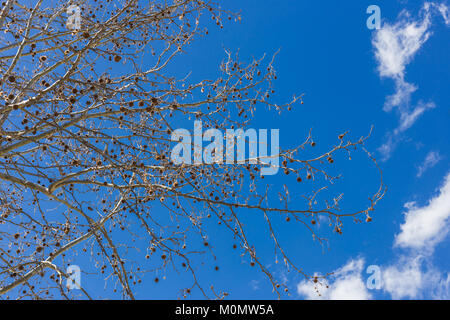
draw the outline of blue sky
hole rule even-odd
[[[331,288],[322,293],[325,298],[448,298],[448,238],[431,239],[437,234],[445,234],[448,229],[449,195],[441,190],[449,170],[448,162],[449,138],[448,122],[450,118],[448,85],[450,76],[448,19],[439,1],[425,9],[422,1],[380,1],[376,4],[381,8],[382,28],[379,32],[366,28],[366,9],[373,1],[227,1],[227,8],[241,9],[242,23],[227,24],[223,30],[211,28],[209,38],[200,40],[193,45],[184,63],[195,71],[194,75],[209,74],[224,55],[222,47],[239,51],[241,58],[271,54],[281,49],[275,65],[278,75],[276,99],[286,100],[296,93],[305,93],[305,104],[291,112],[280,116],[265,110],[258,114],[256,127],[281,129],[280,138],[282,147],[296,144],[312,127],[314,136],[321,144],[333,143],[336,135],[348,129],[356,136],[366,134],[372,124],[376,127],[366,147],[380,159],[388,192],[377,208],[373,222],[369,224],[347,224],[342,236],[329,235],[329,248],[325,249],[313,241],[306,230],[285,228],[283,240],[289,251],[308,273],[337,272],[336,277],[330,279]],[[256,273],[231,252],[223,256],[221,271],[210,275],[218,286],[223,283],[233,298],[273,298],[270,287],[262,274]],[[342,164],[346,171],[341,186],[351,204],[356,205],[372,186],[376,186],[370,164],[361,157]],[[312,287],[279,265],[270,267],[289,283],[292,298],[317,298]],[[396,92],[396,82],[400,78],[418,88],[410,96],[410,102],[406,97],[389,112],[385,111],[390,97]],[[370,274],[365,271],[369,265],[379,265],[382,276],[382,289],[368,290],[365,283]],[[417,234],[424,233],[422,245],[412,246],[405,230],[403,245],[396,244],[395,239],[400,236],[402,228],[416,228],[419,223]],[[399,130],[405,120],[423,105],[430,105],[407,130]],[[267,260],[270,265],[272,248],[267,241],[260,239],[261,246],[267,243]],[[429,206],[431,198],[436,198],[444,208]],[[388,46],[383,58],[376,58],[383,45]],[[418,212],[422,215],[406,224],[405,216],[415,217]],[[275,183],[281,183],[283,177],[274,177]],[[423,210],[413,210],[412,201]],[[431,232],[422,223],[431,224]],[[387,153],[382,146],[390,146]],[[400,74],[392,74],[401,69]]]
[[[274,101],[286,102],[295,94],[305,94],[304,104],[287,113],[280,114],[260,108],[252,124],[254,128],[280,128],[280,146],[287,148],[301,143],[311,128],[319,150],[337,142],[337,136],[347,130],[354,139],[367,134],[373,124],[374,130],[365,147],[378,158],[388,190],[386,196],[377,206],[371,223],[355,224],[350,220],[345,223],[343,235],[336,235],[325,227],[319,231],[330,240],[325,248],[314,241],[307,229],[279,222],[276,226],[288,254],[309,274],[336,272],[328,281],[329,289],[319,286],[323,298],[397,299],[450,298],[450,243],[447,233],[450,222],[450,171],[449,162],[450,132],[448,125],[450,118],[450,65],[449,61],[450,45],[449,3],[437,1],[426,4],[422,1],[362,1],[227,0],[224,8],[241,12],[242,21],[225,23],[224,30],[211,26],[208,37],[197,39],[187,50],[186,54],[175,59],[170,67],[171,72],[180,75],[192,71],[192,80],[217,77],[220,61],[225,58],[224,48],[239,53],[241,59],[249,61],[266,53],[269,57],[281,48],[275,63],[278,77]],[[213,244],[219,254],[216,261],[206,260],[198,266],[201,281],[228,292],[231,299],[276,299],[265,276],[249,265],[232,247],[233,241],[219,227],[210,225],[215,237]],[[343,178],[332,191],[344,192],[345,210],[366,205],[368,194],[377,191],[377,171],[364,154],[356,154],[351,161],[339,157],[336,164],[343,173]],[[289,286],[291,299],[318,298],[312,285],[275,262],[272,245],[262,218],[252,216],[253,212],[243,212],[243,218],[266,266]],[[156,284],[151,279],[155,275],[150,275],[137,290],[137,298],[162,299],[176,298],[179,289],[190,282],[189,276],[168,271],[157,275],[163,280]],[[373,4],[380,6],[382,21],[380,30],[368,30],[366,8]],[[367,289],[366,282],[370,274],[365,271],[369,265],[379,266],[381,273],[381,289]],[[285,183],[286,177],[281,173],[266,180],[277,188]],[[292,193],[305,190],[293,183],[289,183]],[[93,279],[89,286],[102,290],[102,284]],[[191,298],[202,298],[199,292],[193,292]],[[215,263],[221,267],[219,271],[214,270]]]

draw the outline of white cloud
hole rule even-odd
[[[405,248],[422,249],[433,250],[435,245],[446,237],[449,228],[450,212],[450,173],[448,173],[438,195],[430,200],[426,206],[419,207],[414,203],[409,203],[405,215],[405,222],[400,226],[401,232],[395,237],[395,245]]]
[[[399,256],[393,265],[387,267],[382,271],[383,279],[383,289],[391,294],[393,299],[401,299],[408,298],[413,299],[422,298],[425,292],[437,299],[447,299],[450,295],[450,275],[445,276],[431,264],[431,256],[437,244],[444,240],[448,232],[450,219],[450,171],[445,178],[438,195],[430,199],[426,206],[418,207],[415,202],[409,202],[404,205],[407,210],[405,214],[405,222],[400,226],[401,232],[395,237],[395,246],[409,249],[408,253]],[[430,163],[437,160],[439,156],[431,152],[426,158],[425,163]]]
[[[327,280],[321,281],[321,283],[315,284],[310,281],[304,280],[298,284],[297,291],[300,295],[308,299],[345,300],[364,300],[371,299],[371,296],[366,287],[362,274],[364,264],[364,260],[360,258],[360,259],[350,261],[343,267],[333,272],[333,275]]]
[[[420,48],[426,42],[430,35],[428,30],[430,25],[430,16],[427,9],[423,18],[416,21],[409,19],[409,14],[405,11],[402,12],[400,21],[392,25],[386,24],[374,35],[373,44],[376,50],[375,55],[379,65],[378,69],[380,76],[393,78],[400,81],[404,79],[405,71],[405,66],[409,63]],[[411,93],[416,89],[412,86],[403,86],[399,81],[400,89],[408,89]]]
[[[428,2],[426,2],[424,6],[429,10],[429,9],[433,9],[439,13],[442,16],[444,20],[446,25],[450,25],[450,21],[449,8],[443,3],[439,4]]]
[[[436,287],[432,295],[434,299],[449,300],[450,300],[450,274],[447,274],[447,277],[441,277],[440,281],[438,282]]]
[[[424,172],[436,165],[442,158],[439,152],[437,151],[430,151],[427,155],[424,161],[418,168],[417,177],[421,178],[420,177],[424,174]]]
[[[421,102],[419,104],[410,111],[405,111],[401,113],[400,118],[400,124],[399,126],[394,132],[396,135],[410,128],[416,121],[427,109],[431,109],[435,107],[435,103],[427,103],[425,104]]]
[[[430,199],[426,206],[418,207],[415,202],[409,202],[404,205],[406,209],[405,222],[401,225],[399,234],[397,234],[394,242],[395,246],[404,249],[389,265],[381,266],[381,288],[394,299],[417,299],[421,298],[450,299],[450,274],[439,270],[432,264],[432,254],[437,244],[444,240],[450,228],[450,171],[445,178],[438,195]],[[325,281],[315,284],[310,281],[302,281],[297,286],[297,293],[308,299],[372,299],[371,293],[367,288],[363,278],[364,262],[362,258],[350,261],[345,265],[334,272],[332,276]]]
[[[417,90],[417,86],[406,82],[402,79],[396,79],[396,92],[392,95],[387,97],[385,104],[383,108],[384,111],[389,112],[396,106],[400,106],[409,105],[411,99],[411,95]],[[403,107],[401,111],[406,111]]]
[[[390,156],[395,148],[398,142],[398,137],[393,135],[390,131],[387,135],[387,141],[382,145],[378,148],[378,150],[381,154],[383,156],[382,160],[387,160]]]
[[[432,265],[429,257],[420,255],[417,251],[409,255],[401,255],[394,264],[383,269],[382,273],[383,281],[383,290],[389,293],[393,299],[419,299],[423,298],[446,299],[450,296],[450,275],[446,275]]]
[[[449,11],[448,7],[443,4],[439,5],[438,9],[440,12],[445,21],[446,25],[449,25],[450,23],[450,18]]]
[[[399,115],[399,125],[392,133],[388,134],[388,141],[378,149],[383,156],[383,160],[387,160],[395,148],[396,144],[401,140],[400,134],[410,128],[420,117],[425,111],[435,107],[434,103],[420,103],[415,106],[411,104],[411,96],[418,88],[416,85],[409,83],[405,80],[406,72],[406,66],[412,61],[414,57],[431,35],[431,21],[432,13],[436,12],[444,17],[447,25],[449,24],[448,8],[443,4],[438,4],[426,2],[420,11],[419,16],[415,19],[406,11],[402,11],[397,20],[394,24],[385,23],[381,29],[376,32],[373,38],[372,44],[375,50],[375,56],[378,63],[378,70],[380,77],[393,79],[395,83],[395,93],[387,97],[383,110],[389,112],[395,109]]]
[[[425,276],[422,272],[420,262],[420,258],[409,259],[402,257],[396,262],[397,263],[382,270],[383,285],[383,289],[388,292],[389,292],[393,299],[401,299],[408,298],[412,299],[418,297],[424,284],[424,280]]]

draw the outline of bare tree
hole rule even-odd
[[[275,245],[275,253],[292,270],[315,282],[322,280],[305,274],[283,249],[271,220],[280,218],[301,225],[319,241],[324,241],[317,232],[316,225],[325,220],[339,234],[346,216],[355,221],[371,220],[370,212],[385,193],[382,181],[365,208],[343,213],[339,208],[340,195],[329,201],[317,201],[319,193],[338,177],[327,174],[336,154],[364,150],[365,137],[350,142],[345,132],[328,151],[312,157],[302,157],[306,148],[313,152],[315,143],[310,133],[301,145],[279,152],[281,174],[302,184],[310,184],[310,193],[304,195],[305,203],[303,209],[291,206],[287,187],[278,194],[267,186],[259,172],[265,164],[261,161],[230,165],[225,163],[182,165],[171,162],[171,134],[181,124],[201,120],[204,128],[248,128],[255,110],[265,106],[277,112],[303,104],[302,95],[283,105],[270,102],[276,76],[272,59],[253,60],[246,64],[230,53],[226,53],[217,79],[197,82],[171,76],[167,69],[175,56],[184,54],[184,50],[194,39],[209,33],[199,22],[211,17],[220,29],[226,20],[240,20],[239,16],[223,10],[216,3],[206,0],[138,1],[83,1],[72,3],[38,0],[29,8],[30,1],[4,0],[0,11],[0,95],[4,101],[0,111],[0,296],[4,298],[74,298],[73,294],[65,287],[66,267],[81,256],[89,256],[98,271],[97,276],[112,285],[125,298],[131,299],[145,274],[155,274],[159,270],[187,272],[192,275],[192,285],[181,289],[180,297],[186,297],[195,289],[207,298],[223,298],[228,294],[198,281],[196,270],[202,252],[215,257],[214,242],[224,241],[209,234],[205,221],[214,220],[228,231],[234,248],[252,265],[266,275],[278,297],[289,293],[286,284],[276,278],[256,252],[257,244],[247,237],[245,224],[241,222],[240,211],[254,211],[266,220],[268,233]],[[82,24],[67,27],[69,5],[78,5]],[[153,206],[165,207],[165,215],[153,213]],[[93,293],[82,287],[83,294],[90,298]]]

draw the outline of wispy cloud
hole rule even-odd
[[[443,186],[441,187],[438,195],[430,200],[426,206],[419,207],[413,202],[406,205],[407,210],[405,213],[405,222],[400,226],[401,232],[395,237],[395,245],[403,248],[426,249],[433,249],[436,243],[440,242],[447,235],[450,224],[450,172],[446,177]]]
[[[364,264],[364,260],[360,258],[355,260],[351,260],[344,266],[333,272],[333,276],[328,279],[316,284],[310,281],[304,280],[297,285],[297,293],[309,300],[317,299],[336,300],[366,300],[371,298],[371,295],[367,289],[364,281],[362,275]]]
[[[375,55],[378,65],[378,70],[380,77],[393,79],[395,84],[395,93],[387,97],[383,109],[384,111],[389,112],[395,109],[399,116],[399,124],[397,128],[388,134],[386,143],[379,148],[384,160],[388,159],[397,144],[401,138],[401,133],[412,127],[424,112],[435,107],[434,103],[430,102],[426,103],[420,102],[415,105],[411,103],[411,99],[412,95],[418,88],[415,84],[409,83],[405,80],[406,72],[406,66],[412,61],[414,57],[431,35],[430,29],[432,22],[432,15],[436,12],[443,16],[448,25],[448,8],[443,4],[437,4],[426,2],[420,11],[418,17],[413,18],[410,13],[403,10],[394,24],[385,23],[382,28],[375,33],[372,42],[375,51]]]
[[[437,285],[433,293],[433,298],[438,299],[446,300],[450,300],[450,274],[447,274],[447,277],[442,277],[440,281]]]
[[[400,115],[400,123],[398,127],[394,130],[394,134],[397,135],[406,130],[409,129],[426,110],[431,109],[435,107],[435,104],[431,102],[426,104],[421,102],[419,102],[417,106],[412,110],[408,112],[402,112]]]
[[[439,152],[437,151],[430,151],[425,158],[425,159],[422,164],[418,167],[417,176],[419,178],[429,169],[435,166],[442,158]]]
[[[446,25],[450,25],[450,21],[449,8],[444,4],[438,4],[427,2],[425,5],[429,7],[438,11],[444,19],[446,24]]]
[[[404,79],[406,65],[409,64],[414,56],[424,43],[428,40],[430,33],[428,30],[430,26],[430,15],[427,10],[422,19],[416,20],[411,19],[408,12],[403,11],[400,16],[400,20],[392,25],[385,23],[381,29],[376,33],[373,39],[373,45],[376,51],[375,55],[379,64],[378,69],[380,76],[393,78],[398,81],[399,86],[398,91],[410,94],[416,90],[415,86],[401,81]],[[390,99],[390,102],[398,103],[399,101],[395,99]]]

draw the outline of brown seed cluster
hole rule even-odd
[[[224,298],[229,294],[204,285],[198,274],[206,270],[218,271],[223,256],[220,250],[229,250],[264,274],[277,295],[289,294],[287,289],[260,259],[261,246],[254,238],[253,222],[265,223],[267,227],[257,231],[275,244],[274,262],[281,257],[290,268],[306,276],[282,247],[283,228],[306,227],[317,239],[321,239],[315,222],[329,221],[330,228],[342,234],[344,216],[371,221],[373,207],[382,196],[381,192],[372,196],[368,207],[351,213],[341,212],[338,198],[325,199],[322,190],[336,179],[327,170],[335,170],[342,159],[335,154],[352,152],[365,141],[345,142],[346,133],[338,136],[338,144],[320,155],[310,134],[301,145],[280,152],[282,182],[274,184],[270,177],[261,176],[264,159],[229,165],[219,161],[211,164],[176,164],[172,157],[174,142],[172,137],[180,126],[201,119],[204,130],[245,130],[251,128],[256,110],[264,108],[273,111],[301,112],[297,106],[304,103],[303,96],[296,96],[285,104],[276,103],[276,74],[273,59],[242,59],[226,51],[217,77],[195,81],[189,77],[174,76],[173,65],[177,56],[190,53],[186,48],[199,36],[209,33],[200,22],[205,13],[211,17],[213,26],[223,27],[223,19],[240,18],[207,1],[94,1],[81,4],[82,25],[80,30],[69,30],[56,15],[61,8],[41,8],[8,0],[12,10],[1,11],[6,41],[0,44],[1,69],[0,92],[4,107],[0,111],[0,181],[0,242],[10,243],[0,254],[0,290],[19,284],[14,292],[17,299],[73,298],[73,292],[64,287],[57,270],[65,270],[81,259],[91,261],[97,277],[105,281],[109,295],[133,299],[141,283],[164,280],[175,272],[186,272],[194,282],[181,292],[181,298],[198,290],[210,298]],[[33,27],[27,35],[29,21]],[[79,294],[89,294],[87,289]]]

